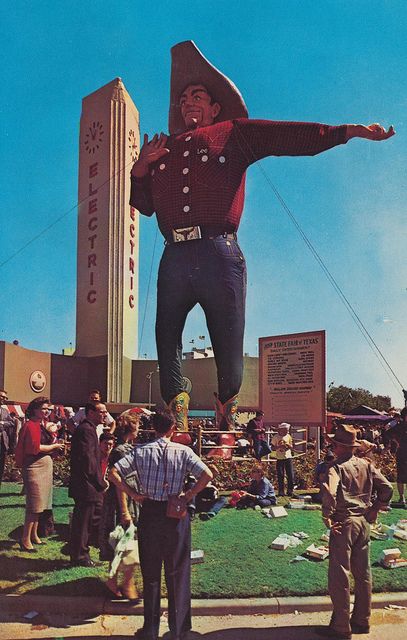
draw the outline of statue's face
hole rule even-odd
[[[220,111],[220,105],[213,101],[207,90],[203,85],[189,85],[183,92],[179,101],[181,112],[186,128],[202,127],[211,125]]]

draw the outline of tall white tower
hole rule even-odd
[[[137,357],[138,301],[139,213],[128,204],[130,192],[130,170],[139,150],[139,113],[119,77],[83,99],[80,127],[78,222],[76,356],[106,356],[106,400],[112,402],[128,402],[130,393],[131,361]]]

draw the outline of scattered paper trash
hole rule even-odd
[[[303,561],[310,562],[310,560],[304,556],[302,555],[297,555],[288,562],[290,563],[294,563]]]
[[[394,531],[394,537],[403,540],[407,540],[407,529],[402,529],[396,528]]]
[[[23,616],[26,619],[30,620],[40,615],[39,612],[35,611],[31,611],[27,613]]]
[[[310,538],[309,537],[309,535],[304,532],[300,531],[301,532],[293,532],[293,536],[298,538],[301,540]]]
[[[407,607],[395,604],[390,604],[384,607],[387,610],[405,610]]]
[[[204,561],[204,551],[202,550],[192,550],[191,553],[191,564],[196,564],[205,562]]]
[[[302,544],[302,540],[298,536],[292,535],[285,533],[281,533],[272,543],[269,548],[280,550],[284,550],[288,548],[288,547],[293,548],[297,547],[298,545]]]
[[[276,538],[275,539],[272,543],[270,547],[273,549],[280,550],[286,550],[289,546],[289,540],[281,535]]]
[[[287,516],[288,514],[286,510],[283,506],[271,506],[269,510],[269,514],[274,518]]]
[[[407,566],[407,559],[401,557],[401,552],[399,548],[395,548],[391,549],[384,549],[381,553],[379,557],[379,562],[383,567],[391,569]]]
[[[322,560],[326,559],[329,555],[329,551],[328,547],[324,546],[317,546],[313,544],[312,544],[306,549],[305,553],[309,556],[315,559]]]
[[[305,505],[305,503],[304,499],[298,499],[291,498],[289,502],[288,507],[291,509],[304,509]]]
[[[324,541],[325,542],[329,542],[330,536],[330,529],[326,529],[326,531],[321,535],[320,540]]]

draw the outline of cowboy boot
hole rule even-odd
[[[236,414],[238,406],[238,398],[237,394],[222,404],[219,399],[217,393],[214,393],[215,397],[215,404],[216,422],[218,430],[227,431],[227,430],[231,431],[235,429],[235,424]]]
[[[188,416],[189,396],[186,392],[182,392],[178,394],[169,402],[168,407],[170,411],[174,414],[176,421],[176,431],[188,431]]]

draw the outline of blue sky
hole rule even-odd
[[[76,251],[76,209],[79,121],[82,98],[119,75],[140,111],[142,133],[167,130],[170,61],[169,48],[177,42],[192,38],[207,57],[236,83],[244,96],[251,116],[281,120],[394,125],[398,135],[382,144],[358,139],[313,158],[267,158],[260,165],[280,193],[402,382],[407,387],[406,339],[407,335],[406,211],[407,9],[404,0],[291,0],[174,2],[134,0],[98,1],[4,0],[1,4],[2,43],[1,124],[1,263],[0,340],[18,340],[23,347],[55,352],[75,341]],[[396,406],[403,405],[399,384],[380,365],[274,195],[262,172],[255,166],[249,169],[245,212],[238,235],[249,267],[245,351],[256,356],[258,336],[324,329],[327,333],[327,382],[368,388],[374,393],[390,394]],[[139,353],[154,357],[155,280],[147,290],[156,227],[155,220],[141,218],[140,317],[147,315]],[[184,334],[184,345],[207,333],[202,315],[197,308],[190,316]],[[155,275],[162,244],[159,236],[153,267]]]

